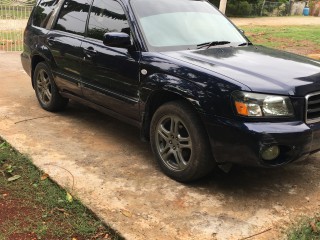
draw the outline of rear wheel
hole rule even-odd
[[[213,169],[215,162],[212,156],[206,133],[198,116],[189,104],[181,101],[174,102],[170,102],[163,105],[156,111],[152,119],[150,133],[151,146],[154,154],[162,170],[170,177],[178,181],[185,182],[191,181],[202,177],[208,174]]]
[[[51,71],[47,64],[43,62],[41,62],[36,66],[33,77],[34,85],[34,86],[37,98],[42,108],[48,111],[53,111],[51,112],[59,111],[64,109],[68,103],[68,99],[62,97],[59,92],[56,85],[55,84]]]

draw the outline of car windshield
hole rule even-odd
[[[237,46],[248,42],[235,27],[214,7],[206,1],[196,0],[131,0],[131,5],[150,51],[160,51],[179,50],[194,49],[206,47],[221,46]]]

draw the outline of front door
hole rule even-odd
[[[130,30],[126,16],[120,3],[114,0],[94,0],[90,13],[86,37],[83,41],[81,46],[85,56],[83,63],[82,73],[83,87],[83,94],[87,99],[112,111],[135,120],[139,120],[139,98],[138,94],[139,80],[139,65],[140,53],[122,48],[108,47],[103,44],[103,35],[108,32],[124,32],[130,34]]]

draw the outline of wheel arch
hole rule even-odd
[[[201,110],[201,106],[199,105],[199,101],[193,97],[187,97],[183,95],[176,92],[165,90],[158,90],[151,93],[146,102],[144,108],[143,121],[141,131],[141,135],[142,139],[148,141],[150,137],[150,131],[149,133],[152,118],[157,109],[164,104],[173,101],[182,101],[186,103],[191,106],[194,110],[196,112],[202,111]]]
[[[34,87],[34,80],[33,78],[35,69],[37,65],[41,62],[46,62],[45,58],[39,54],[36,54],[32,56],[31,65],[31,81],[33,89]]]
[[[55,67],[56,65],[55,61],[50,50],[47,46],[43,45],[39,45],[33,50],[31,60],[31,79],[33,88],[34,88],[34,84],[33,77],[35,69],[38,63],[43,62],[47,63],[51,68]]]

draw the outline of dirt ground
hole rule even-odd
[[[246,34],[249,39],[253,40],[254,44],[259,44],[264,45],[265,41],[279,43],[278,49],[298,54],[307,56],[315,59],[320,60],[320,46],[311,41],[307,39],[298,42],[300,43],[298,45],[296,41],[288,38],[276,38],[269,35],[268,32],[263,32],[256,34],[246,30]],[[311,16],[307,17],[303,16],[292,16],[290,17],[273,17],[251,18],[233,18],[229,19],[237,26],[241,28],[242,27],[247,26],[251,27],[258,26],[274,26],[279,32],[279,27],[289,28],[291,26],[299,26],[303,27],[303,25],[314,26],[320,26],[320,17],[315,17]]]
[[[316,17],[310,16],[307,17],[303,16],[291,16],[289,17],[271,17],[251,18],[231,18],[231,20],[235,25],[240,26],[249,25],[264,26],[262,25],[271,26],[281,26],[296,25],[300,26],[305,25],[320,25],[320,17]]]

